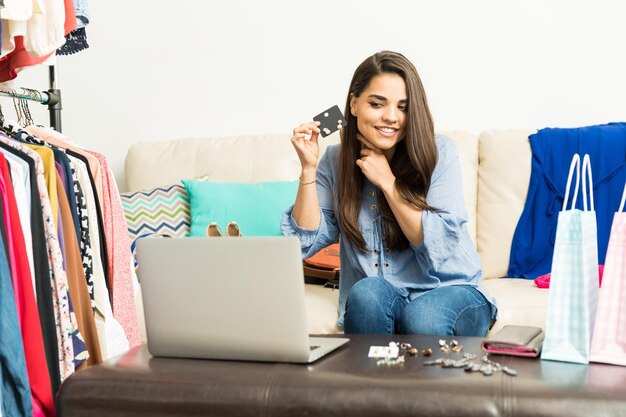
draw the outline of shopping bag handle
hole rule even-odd
[[[582,180],[583,210],[586,211],[595,211],[593,193],[593,183],[590,159],[589,155],[585,153],[582,163]],[[574,174],[574,169],[576,174],[576,180],[574,192],[569,210],[575,209],[579,189],[581,174],[581,163],[579,154],[574,154],[570,167],[567,181],[563,207],[562,211],[567,210],[567,206],[571,184]],[[589,200],[587,197],[587,191],[589,191]]]
[[[570,166],[566,187],[563,206],[562,211],[567,210],[567,204],[570,192],[570,188],[574,172],[576,169],[576,180],[574,193],[570,209],[574,209],[579,189],[580,181],[580,156],[576,153],[573,157]]]
[[[591,166],[589,154],[585,154],[583,158],[582,171],[583,205],[584,211],[588,211],[587,200],[587,188],[586,179],[588,179],[589,199],[589,205],[591,211],[595,211],[594,207],[593,184]]]
[[[626,181],[625,183],[624,189],[623,193],[619,209],[618,211],[621,212],[623,211],[625,205],[626,199]]]

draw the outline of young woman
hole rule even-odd
[[[355,71],[348,94],[345,113],[347,124],[341,133],[341,144],[329,147],[319,161],[318,135],[320,131],[318,122],[305,123],[293,130],[292,142],[302,165],[299,188],[295,204],[286,211],[281,224],[283,234],[297,236],[302,244],[303,257],[309,257],[330,244],[340,241],[341,277],[339,287],[339,323],[346,333],[389,333],[485,336],[497,312],[495,302],[480,284],[482,274],[478,257],[467,231],[467,214],[464,206],[460,165],[456,148],[451,140],[434,134],[434,126],[420,78],[413,64],[399,53],[384,51],[367,58]]]

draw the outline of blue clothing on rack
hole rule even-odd
[[[0,380],[0,390],[1,404],[0,415],[7,416],[25,417],[33,415],[31,393],[27,372],[21,332],[19,326],[8,258],[6,251],[3,237],[0,235],[0,335],[2,335],[2,343],[0,343],[0,366],[2,370]],[[4,222],[3,209],[0,203],[0,221]]]
[[[569,167],[574,154],[589,154],[593,177],[593,193],[597,221],[598,253],[599,264],[604,264],[613,214],[618,210],[622,192],[626,178],[626,123],[609,123],[609,124],[570,129],[554,128],[543,129],[529,137],[532,153],[532,168],[529,187],[525,205],[514,234],[511,249],[508,276],[533,279],[551,271],[552,259],[558,214],[562,208]],[[582,209],[582,188],[575,207]]]

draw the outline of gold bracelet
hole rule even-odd
[[[301,185],[308,185],[316,183],[317,180],[316,177],[313,181],[309,182],[303,182],[301,177],[299,177],[300,186]]]

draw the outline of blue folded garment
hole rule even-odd
[[[562,208],[569,167],[572,157],[576,153],[582,155],[589,154],[593,176],[594,202],[597,220],[598,246],[598,258],[600,264],[604,264],[613,215],[618,210],[626,178],[626,123],[611,123],[602,125],[577,128],[545,128],[529,137],[532,153],[532,169],[526,203],[514,234],[511,249],[508,276],[534,279],[539,276],[550,272],[555,238],[558,213]],[[576,203],[576,207],[582,209],[582,189]]]

